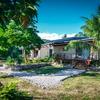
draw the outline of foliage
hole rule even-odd
[[[6,38],[4,36],[4,31],[0,26],[0,58],[4,57],[2,56],[7,57],[7,51],[6,46],[8,45],[7,42]]]
[[[36,28],[35,24],[37,21],[37,7],[40,5],[38,5],[40,0],[0,0],[0,41],[1,39],[0,43],[0,47],[1,53],[2,51],[7,53],[7,52],[10,48],[17,47],[24,47],[25,51],[28,52],[30,51],[28,50],[34,46],[35,47],[39,46],[37,47],[40,47],[41,43],[41,39],[38,37],[36,33],[37,33],[37,26]],[[30,29],[29,27],[30,25]]]
[[[7,50],[4,48],[0,48],[0,61],[1,59],[4,60],[7,58],[8,54]]]
[[[31,93],[33,97],[33,100],[35,99],[46,100],[52,100],[50,99],[55,100],[100,100],[100,72],[91,71],[84,73],[81,75],[76,76],[78,77],[74,77],[68,78],[61,82],[63,83],[57,86],[52,87],[54,88],[46,89],[44,90],[39,87],[35,87],[37,86],[29,83],[30,82],[22,81],[18,83],[18,87],[19,89],[29,91],[29,93]],[[0,77],[0,81],[3,83],[7,84],[12,81],[14,82],[16,78],[3,78],[1,79]],[[52,70],[48,68],[49,69],[47,70],[52,72],[54,70],[50,71]]]
[[[40,47],[39,46],[41,45],[42,39],[41,41],[40,37],[38,37],[36,33],[34,33],[32,28],[25,29],[21,26],[16,24],[14,20],[11,20],[9,24],[8,23],[7,28],[3,36],[7,39],[7,43],[8,43],[10,47],[16,46],[20,47],[29,48],[33,47],[32,48],[36,46]]]
[[[91,62],[92,66],[99,67],[100,67],[100,59],[98,60],[92,60]]]
[[[0,100],[32,100],[32,99],[29,95],[29,94],[25,92],[19,91],[18,90],[16,87],[16,84],[15,83],[11,83],[5,86],[0,87]]]
[[[34,22],[35,24],[37,20],[36,21],[37,17],[37,8],[39,5],[40,0],[0,0],[0,22],[3,27],[6,27],[6,23],[7,25],[12,18],[16,23],[21,25],[25,27],[29,26],[30,25],[34,26]]]
[[[99,51],[100,49],[100,7],[99,5],[97,13],[90,18],[83,17],[83,18],[85,21],[85,26],[84,24],[81,28],[84,32],[85,33],[80,33],[75,36],[81,37],[82,36],[92,37],[93,38],[93,42],[91,43],[77,41],[71,42],[70,41],[69,45],[68,45],[64,48],[68,48],[66,49],[70,48],[74,47],[72,48],[76,47],[85,48],[83,47],[88,48],[92,47],[95,51],[95,49]]]
[[[79,33],[74,36],[77,37],[86,37],[86,34],[82,33],[84,32],[79,32]]]
[[[46,62],[44,63],[52,62],[53,58],[51,57],[47,57],[43,58],[34,58],[32,61],[32,63],[43,63]]]
[[[6,61],[7,66],[8,65],[13,65],[11,66],[15,65],[15,61],[14,58],[12,58],[9,56]]]
[[[13,58],[15,59],[13,60],[20,60],[16,62],[21,62],[21,59],[19,59],[24,57],[25,62],[27,57],[26,55],[30,52],[30,49],[39,48],[43,42],[40,38],[36,33],[38,32],[37,29],[38,28],[34,25],[37,23],[37,8],[39,5],[40,0],[0,0],[0,51],[1,55],[0,56],[4,56],[3,55],[6,57],[9,56]],[[17,49],[21,49],[24,53],[23,57],[21,56],[20,55],[20,50]]]
[[[96,14],[94,15],[90,18],[83,17],[83,18],[85,21],[85,25],[84,25],[80,28],[83,29],[84,33],[89,37],[95,38],[94,39],[94,46],[98,48],[96,49],[100,49],[100,6],[99,6]]]
[[[6,60],[6,64],[10,67],[16,65],[16,64],[20,64],[24,62],[23,59],[24,58],[20,55],[21,56],[17,55],[19,56],[15,58],[14,57],[8,56]]]
[[[7,58],[11,57],[10,58],[14,60],[15,63],[20,64],[23,62],[22,51],[21,52],[20,48],[14,46],[10,48],[9,47],[8,54],[9,57]],[[10,63],[8,59],[7,60],[8,60],[7,63],[8,61],[10,65]]]
[[[82,50],[82,49],[87,49],[90,50],[91,46],[89,43],[81,40],[78,41],[78,40],[71,41],[67,46],[65,46],[65,50],[68,50],[72,48],[73,49],[73,48],[76,48],[76,51],[78,49]],[[76,52],[76,53],[78,53]],[[77,54],[76,55],[77,55]]]
[[[14,58],[15,61],[19,63],[21,63],[21,61],[22,59],[20,58],[23,58],[21,54],[22,54],[22,50],[25,50],[26,55],[27,54],[29,53],[31,49],[33,49],[37,47],[38,48],[40,48],[42,42],[43,44],[43,42],[40,38],[36,33],[34,33],[32,28],[24,29],[21,25],[17,25],[14,20],[11,20],[9,24],[5,30],[4,32],[2,28],[1,29],[0,38],[1,38],[0,45],[1,50],[7,54],[9,56],[13,58]]]

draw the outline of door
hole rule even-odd
[[[54,50],[50,49],[49,50],[49,57],[53,56],[52,55],[52,51]]]

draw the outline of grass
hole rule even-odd
[[[95,72],[92,71],[85,73],[76,77],[72,77],[67,79],[63,81],[61,85],[58,85],[60,86],[52,89],[42,89],[30,84],[30,83],[27,82],[19,79],[17,78],[0,78],[0,80],[3,84],[7,84],[9,82],[17,82],[18,85],[17,85],[20,90],[27,91],[34,97],[34,100],[100,100],[100,72]]]
[[[100,100],[100,94],[99,96],[100,92],[100,73],[98,72],[89,72],[85,73],[77,77],[70,78],[64,81],[63,85],[63,89],[65,89],[62,91],[67,91],[67,95],[69,95],[69,97],[73,100],[75,99],[73,98],[77,98],[74,100]]]
[[[35,68],[29,70],[25,70],[23,71],[31,72],[35,72],[37,74],[50,74],[58,72],[61,70],[66,69],[61,66],[60,67],[56,66],[58,67],[52,66],[45,66],[47,67]]]

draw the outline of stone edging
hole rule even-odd
[[[19,65],[11,67],[11,70],[14,71],[19,71],[29,69],[36,68],[34,67],[38,68],[48,66],[50,66],[50,64],[46,64],[48,63],[44,64],[35,64],[23,65]]]

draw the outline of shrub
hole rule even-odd
[[[36,58],[32,60],[32,63],[45,63],[52,62],[53,58],[51,57],[47,57],[43,58]]]
[[[21,55],[17,57],[16,60],[17,64],[22,64],[20,63],[24,62],[24,59]]]
[[[23,62],[23,58],[24,57],[20,56],[15,59],[9,56],[6,61],[6,63],[8,66],[12,66],[17,64],[21,64]]]
[[[91,65],[98,67],[100,66],[100,59],[98,60],[92,60]]]
[[[14,65],[15,64],[15,60],[13,58],[9,57],[8,57],[6,61],[6,64],[9,65]]]
[[[25,92],[19,91],[18,90],[16,87],[16,84],[15,83],[11,83],[5,86],[1,87],[0,88],[0,100],[32,100],[32,98],[29,94]]]

